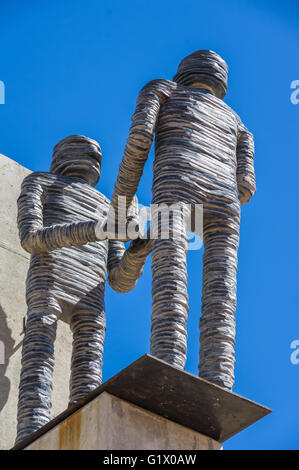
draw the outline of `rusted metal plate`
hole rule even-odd
[[[224,389],[205,380],[171,366],[166,363],[146,354],[127,368],[105,387],[108,392],[148,410],[197,431],[218,441],[223,442],[260,419],[270,413],[270,409]]]
[[[40,436],[64,420],[74,412],[103,392],[106,391],[118,397],[159,415],[199,432],[218,441],[223,442],[270,413],[270,409],[224,389],[205,380],[184,371],[178,369],[164,362],[149,355],[144,355],[136,361],[110,379],[78,403],[69,408],[27,439],[16,445],[14,449],[24,448]]]

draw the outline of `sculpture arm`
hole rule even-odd
[[[146,85],[140,92],[137,100],[135,112],[132,117],[132,122],[118,175],[114,188],[114,192],[111,200],[115,213],[118,214],[118,196],[126,196],[126,211],[130,205],[136,191],[143,172],[144,165],[148,157],[148,154],[152,144],[157,120],[160,108],[163,102],[171,92],[171,83],[173,87],[175,84],[166,80],[154,80]]]
[[[108,283],[116,292],[123,293],[128,292],[134,288],[138,279],[142,274],[144,265],[146,261],[147,255],[152,251],[152,240],[144,240],[138,238],[130,243],[128,249],[125,249],[123,242],[113,240],[109,240],[108,265]]]
[[[239,198],[241,205],[247,204],[251,198],[254,194],[256,190],[255,174],[254,165],[254,143],[253,136],[241,122],[239,122],[238,134],[237,149],[237,182],[238,186]]]
[[[32,173],[24,179],[21,189],[21,193],[17,201],[18,209],[18,213],[17,220],[21,244],[24,250],[32,254],[35,254],[50,251],[59,248],[85,244],[96,241],[95,230],[97,222],[93,221],[81,222],[69,224],[53,225],[46,227],[43,226],[43,198],[44,190],[43,185],[39,182],[34,173]]]

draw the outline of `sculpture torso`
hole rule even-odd
[[[153,202],[158,203],[170,201],[174,202],[183,201],[187,203],[204,204],[204,213],[217,214],[225,216],[231,213],[239,214],[240,208],[237,183],[236,170],[237,165],[236,152],[238,129],[238,123],[236,115],[224,102],[205,89],[187,87],[168,82],[173,89],[160,108],[156,131],[153,194]],[[155,87],[159,86],[160,81],[156,81]]]

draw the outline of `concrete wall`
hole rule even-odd
[[[0,283],[1,287],[0,294],[0,449],[7,449],[13,446],[16,433],[16,417],[22,341],[23,337],[23,320],[26,316],[25,289],[25,281],[29,263],[29,255],[20,247],[16,223],[16,201],[20,191],[20,185],[23,179],[30,171],[8,158],[0,154]],[[56,361],[54,376],[53,407],[53,418],[67,407],[68,399],[68,385],[70,366],[71,344],[71,336],[68,325],[59,321],[55,347]]]
[[[105,391],[90,402],[50,430],[28,446],[25,450],[218,450],[222,449],[221,443],[199,433],[118,398]]]

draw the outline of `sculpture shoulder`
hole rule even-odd
[[[107,210],[109,209],[110,205],[110,200],[102,193],[94,188],[93,188],[97,195],[97,197],[103,205],[107,206]]]
[[[253,141],[253,135],[247,128],[241,120],[239,116],[237,116],[238,118],[238,134],[240,138],[243,134],[244,135],[248,138],[251,138]]]
[[[22,185],[31,184],[36,183],[34,184],[39,184],[44,185],[42,184],[53,182],[53,181],[58,178],[54,178],[58,176],[48,172],[40,172],[36,171],[31,173],[25,177],[22,183]]]
[[[174,82],[164,79],[156,79],[149,82],[141,89],[140,94],[141,95],[149,93],[155,93],[161,96],[165,97],[169,97],[173,91],[177,88],[177,84]]]
[[[102,193],[92,186],[88,184],[75,179],[71,178],[61,175],[49,172],[40,172],[36,171],[31,173],[24,178],[22,185],[23,188],[37,185],[42,187],[46,189],[46,188],[54,185],[58,187],[62,190],[72,188],[76,191],[82,192],[83,198],[86,194],[86,196],[91,195],[96,198],[99,202],[108,206],[110,205],[110,200]]]

